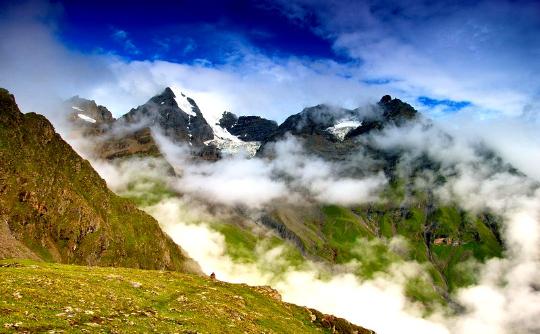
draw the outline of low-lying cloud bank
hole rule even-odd
[[[193,162],[188,156],[187,149],[172,144],[164,137],[156,136],[163,151],[180,176],[165,176],[164,168],[149,160],[134,160],[114,165],[102,162],[93,164],[113,189],[121,193],[127,191],[127,184],[141,184],[139,189],[131,187],[130,191],[146,191],[143,180],[156,178],[182,193],[183,197],[169,197],[144,208],[160,222],[165,231],[195,259],[206,273],[216,272],[218,278],[226,281],[262,285],[269,284],[278,289],[286,301],[317,308],[324,312],[335,314],[381,333],[409,332],[414,333],[532,333],[540,331],[540,247],[540,191],[535,180],[516,172],[497,159],[489,156],[480,141],[464,137],[450,137],[436,127],[413,126],[401,128],[391,128],[372,138],[380,148],[407,150],[400,164],[402,173],[407,176],[409,164],[424,154],[441,164],[441,172],[448,182],[436,187],[428,175],[417,175],[417,185],[430,188],[440,200],[457,203],[471,211],[492,210],[504,218],[502,233],[507,250],[503,259],[490,259],[481,268],[478,284],[458,290],[454,299],[465,308],[463,314],[448,316],[443,309],[423,318],[423,307],[406,300],[404,289],[407,278],[422,274],[422,267],[414,262],[401,262],[392,266],[388,273],[381,273],[369,280],[361,280],[354,274],[355,262],[335,269],[329,278],[319,264],[308,261],[301,267],[290,265],[282,254],[282,247],[273,248],[257,247],[256,263],[237,262],[228,255],[224,236],[211,228],[213,221],[219,220],[219,213],[209,211],[205,202],[228,206],[244,206],[254,210],[263,208],[277,200],[297,202],[307,200],[352,205],[376,200],[377,192],[386,182],[384,176],[377,174],[362,178],[341,177],[342,167],[306,153],[298,139],[289,137],[275,145],[276,154],[273,160],[231,156],[215,163]],[[286,271],[272,271],[278,265]]]
[[[534,333],[540,331],[540,292],[537,285],[540,279],[540,191],[538,182],[516,171],[495,157],[486,156],[485,147],[479,138],[471,142],[471,137],[466,135],[447,137],[435,129],[424,129],[415,127],[406,129],[392,129],[382,134],[377,140],[382,147],[407,147],[410,151],[413,159],[423,152],[440,162],[447,181],[443,186],[433,188],[440,199],[451,202],[456,201],[465,209],[476,211],[490,209],[503,217],[504,221],[502,232],[507,249],[504,259],[491,259],[483,266],[478,285],[462,289],[457,294],[459,302],[467,308],[463,315],[452,318],[447,326],[450,331],[456,333]]]
[[[303,149],[301,141],[292,136],[273,144],[274,157],[270,160],[266,158],[249,158],[242,154],[226,157],[216,162],[193,162],[188,149],[171,143],[167,138],[156,133],[156,138],[164,155],[180,176],[172,186],[182,193],[192,194],[208,201],[228,205],[238,205],[259,208],[275,200],[284,199],[295,201],[307,200],[313,198],[321,202],[347,205],[363,203],[377,198],[376,194],[387,182],[386,178],[380,173],[360,178],[343,176],[344,172],[341,164],[329,162],[308,153]]]

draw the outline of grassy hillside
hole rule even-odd
[[[293,244],[299,244],[305,255],[332,263],[343,264],[353,261],[359,264],[356,275],[363,279],[369,279],[379,272],[386,272],[394,262],[414,261],[422,265],[428,275],[414,278],[408,286],[407,292],[413,300],[421,301],[428,306],[434,303],[446,303],[450,294],[458,288],[466,286],[475,282],[478,264],[490,258],[503,256],[503,245],[498,234],[498,227],[500,223],[496,217],[488,213],[474,214],[462,210],[457,206],[437,204],[433,205],[419,200],[408,206],[395,206],[390,203],[382,204],[371,204],[350,208],[333,205],[319,207],[319,213],[308,216],[286,214],[282,212],[306,212],[306,209],[277,208],[273,214],[273,218],[277,227],[281,224],[293,234],[290,238]],[[308,233],[299,232],[298,225],[309,229]]]
[[[92,168],[88,161],[81,158],[55,131],[53,127],[45,117],[33,113],[21,114],[13,98],[5,89],[0,89],[0,258],[29,258],[66,263],[130,267],[152,269],[197,270],[197,265],[182,253],[181,249],[167,236],[163,233],[156,220],[135,207],[130,200],[119,197],[109,190],[105,182]]]
[[[157,332],[162,333],[362,333],[373,333],[335,317],[323,315],[317,311],[282,302],[277,294],[269,288],[226,283],[195,275],[164,271],[153,271],[119,268],[89,267],[55,264],[25,260],[0,261],[0,332],[42,332],[49,331],[125,333]]]

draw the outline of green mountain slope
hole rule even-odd
[[[138,270],[134,269],[87,267],[11,260],[0,262],[0,318],[0,332],[40,332],[53,331],[58,332],[157,333],[324,333],[365,334],[373,332],[338,318],[305,308],[282,302],[276,292],[266,287],[251,287],[241,284],[230,284],[195,275],[176,272]]]
[[[138,209],[128,200],[118,197],[108,189],[104,180],[93,170],[88,161],[81,158],[55,131],[53,127],[45,117],[33,113],[23,114],[19,111],[13,96],[4,89],[0,90],[0,258],[20,257],[67,263],[110,266],[121,266],[150,269],[165,269],[198,271],[198,266],[183,254],[181,249],[167,236],[162,232],[157,222],[151,217]]]
[[[426,131],[430,129],[448,145],[455,139],[439,130],[408,104],[385,95],[367,117],[341,139],[330,133],[328,129],[339,119],[356,116],[361,110],[336,109],[321,105],[310,108],[288,118],[263,145],[257,154],[260,159],[287,159],[277,155],[273,144],[290,134],[300,141],[304,150],[313,156],[343,167],[343,176],[357,178],[382,172],[389,182],[376,199],[368,203],[349,207],[323,204],[313,201],[295,205],[287,201],[276,201],[255,213],[221,207],[230,216],[217,218],[209,225],[224,236],[228,255],[238,262],[257,263],[257,250],[283,246],[290,266],[299,268],[307,260],[333,265],[355,264],[357,277],[362,280],[373,278],[377,275],[391,272],[394,264],[413,262],[421,267],[420,274],[409,279],[406,291],[411,300],[423,303],[430,310],[443,304],[460,309],[453,303],[452,292],[475,282],[480,264],[490,258],[503,256],[504,245],[500,236],[501,219],[489,212],[469,212],[456,203],[443,203],[434,193],[458,172],[451,166],[441,167],[441,162],[422,151],[417,152],[407,147],[385,147],[377,144],[376,135],[382,136],[384,128],[411,131],[413,125],[421,126]],[[162,197],[176,197],[175,192],[156,180],[156,186],[145,194],[137,194],[128,190],[124,194],[143,207],[157,203]],[[484,147],[478,147],[476,153],[480,162],[489,168],[518,173]],[[422,188],[415,183],[419,178],[431,182]],[[365,164],[350,160],[355,155],[361,156]],[[271,268],[276,274],[288,268]],[[268,239],[268,229],[275,234]],[[267,228],[260,230],[261,225]]]
[[[289,214],[300,210],[292,208],[280,208],[275,210],[272,215],[276,225],[282,225],[293,232],[295,242],[300,242],[300,248],[306,256],[337,264],[343,264],[353,261],[358,261],[357,275],[362,278],[371,278],[375,273],[387,271],[394,262],[415,261],[421,264],[429,275],[413,282],[408,293],[411,299],[430,302],[438,300],[444,303],[447,296],[457,288],[469,285],[475,282],[475,265],[493,257],[502,256],[503,246],[498,237],[497,218],[487,213],[475,215],[462,210],[458,206],[438,205],[429,211],[427,203],[417,202],[406,207],[389,204],[372,204],[350,208],[333,205],[318,208],[317,214],[310,217]],[[401,247],[396,247],[392,240],[397,237],[401,240]],[[297,231],[296,226],[309,227],[307,232]]]

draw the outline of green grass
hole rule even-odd
[[[372,239],[374,235],[353,212],[346,208],[334,205],[322,207],[322,211],[324,215],[324,222],[321,231],[328,243],[335,253],[334,261],[337,263],[344,263],[348,262],[356,257],[351,250],[355,247],[358,239],[363,238]]]
[[[352,256],[357,262],[359,265],[356,271],[357,276],[363,279],[370,279],[374,277],[374,275],[380,272],[386,272],[391,264],[403,261],[399,256],[390,250],[384,240],[359,238],[351,250]]]
[[[282,302],[246,285],[230,284],[194,275],[163,271],[151,271],[121,268],[89,267],[46,263],[23,260],[0,261],[0,332],[44,332],[49,331],[127,333],[155,332],[164,333],[330,333],[330,329],[322,329],[312,322],[309,312],[304,308]]]
[[[293,268],[300,268],[305,264],[305,260],[300,251],[289,243],[274,235],[260,236],[262,235],[256,235],[251,231],[239,227],[235,225],[224,223],[213,223],[209,226],[223,235],[225,239],[226,252],[236,263],[255,263],[259,265],[261,271],[271,273],[278,276]],[[263,255],[278,247],[282,250],[278,260],[270,263],[264,261]]]
[[[165,199],[179,195],[173,191],[161,180],[142,177],[133,182],[129,183],[126,190],[119,194],[123,197],[129,199],[139,207],[151,206],[156,204]]]
[[[255,253],[256,247],[258,241],[256,236],[252,233],[234,225],[222,223],[224,224],[212,224],[211,227],[223,235],[225,239],[227,253],[234,261],[238,262],[251,263],[256,261],[257,257]]]

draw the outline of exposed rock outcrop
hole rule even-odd
[[[219,125],[229,131],[232,135],[236,136],[243,141],[250,142],[255,141],[260,142],[265,141],[279,128],[275,121],[270,120],[257,116],[242,116],[238,117],[230,112],[225,112],[219,122]]]

